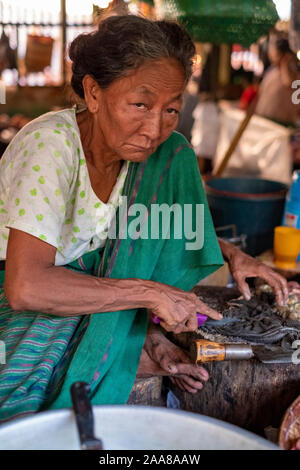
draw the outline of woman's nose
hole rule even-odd
[[[142,134],[149,138],[152,142],[160,138],[162,121],[160,113],[150,113],[145,120],[142,131]]]

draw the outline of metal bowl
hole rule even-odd
[[[230,424],[205,416],[179,410],[171,410],[163,408],[121,405],[107,406],[93,406],[95,425],[95,435],[102,440],[104,449],[135,450],[249,450],[279,450],[277,446],[258,436]],[[79,449],[79,442],[73,410],[64,409],[55,411],[44,412],[3,425],[0,429],[0,450],[74,450]]]

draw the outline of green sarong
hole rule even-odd
[[[148,318],[145,309],[138,309],[64,318],[30,312],[13,313],[7,303],[2,289],[0,293],[0,339],[6,342],[7,363],[0,370],[0,422],[46,409],[71,407],[70,387],[73,382],[80,380],[89,383],[91,387],[90,397],[93,404],[121,404],[126,403],[134,381],[147,329]],[[149,279],[175,286],[188,291],[201,279],[218,269],[224,263],[213,226],[194,152],[182,136],[175,132],[144,163],[130,163],[122,195],[127,197],[128,210],[134,203],[146,206],[147,210],[137,227],[141,237],[125,237],[136,222],[136,214],[127,211],[125,220],[119,224],[117,215],[117,238],[107,240],[104,250],[88,253],[68,267],[99,276],[119,279],[132,278]],[[151,215],[155,204],[178,205],[182,208],[190,207],[190,217],[196,220],[196,205],[201,203],[204,211],[204,243],[201,249],[186,249],[186,244],[192,240],[177,236],[179,232],[185,233],[184,219],[176,218],[172,212],[167,229],[167,237],[160,226],[155,236],[151,238],[151,228],[156,232]]]

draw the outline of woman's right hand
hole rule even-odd
[[[152,304],[149,310],[161,320],[160,325],[167,331],[171,331],[176,334],[186,332],[194,331],[198,328],[197,313],[203,314],[213,319],[218,320],[222,319],[222,315],[208,306],[197,297],[194,293],[184,291],[178,288],[172,287],[168,285],[159,283],[153,283],[154,290],[153,293]]]

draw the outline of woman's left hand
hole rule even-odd
[[[237,284],[238,288],[243,295],[245,299],[249,300],[251,296],[249,286],[245,278],[256,277],[261,278],[269,284],[273,288],[276,298],[277,303],[280,305],[284,305],[288,299],[288,288],[286,279],[258,260],[247,255],[237,248],[233,247],[230,254],[227,259],[231,273]]]

